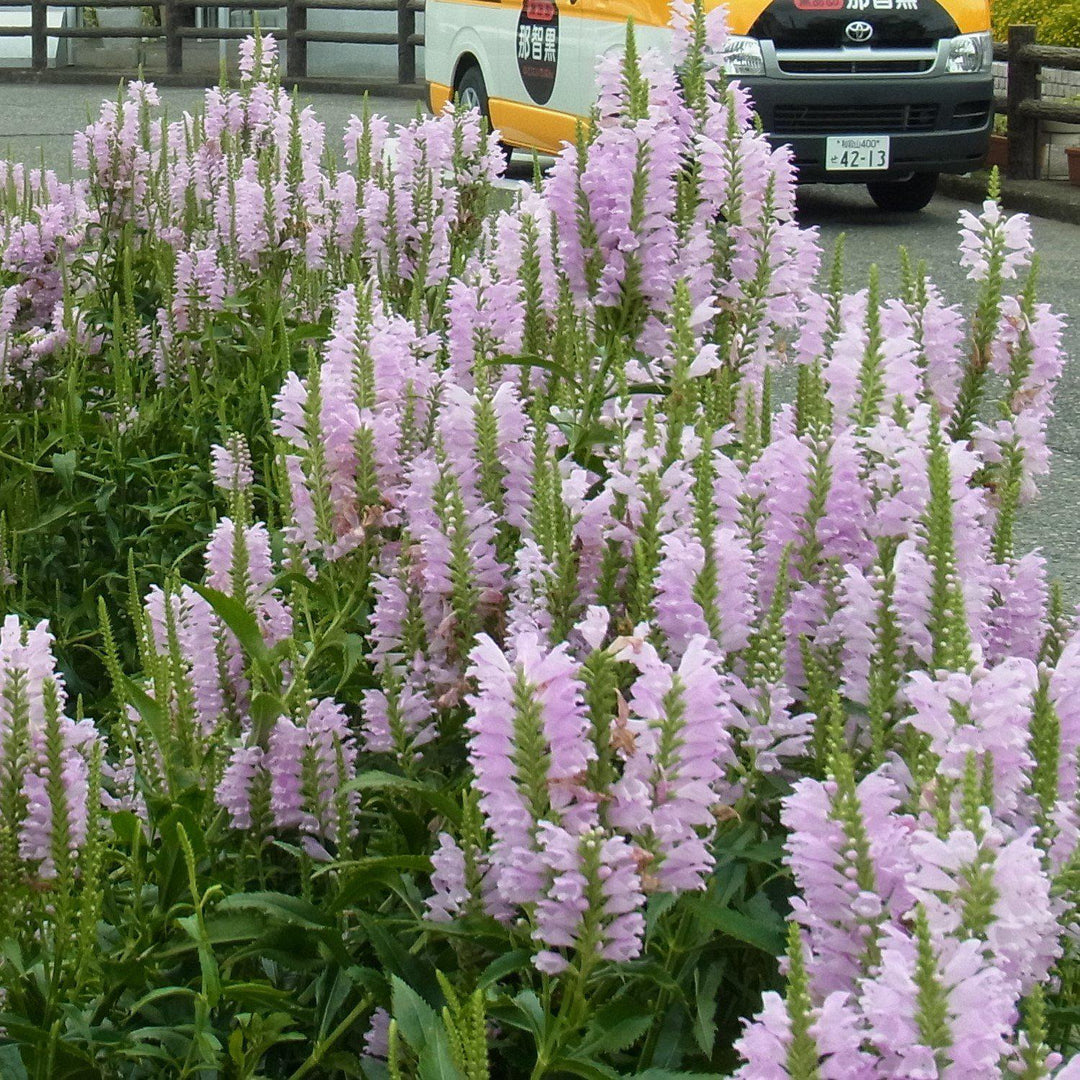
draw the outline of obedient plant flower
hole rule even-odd
[[[624,730],[629,747],[622,752],[626,762],[620,779],[614,784],[610,821],[627,831],[650,857],[646,881],[651,889],[675,893],[703,887],[705,876],[713,861],[707,841],[716,820],[713,811],[719,803],[718,784],[734,757],[731,744],[732,710],[714,657],[705,638],[697,636],[690,641],[677,669],[667,666],[648,643],[636,642],[626,646],[616,658],[631,663],[640,670],[628,700],[629,714]]]
[[[903,916],[914,903],[905,879],[913,868],[908,836],[915,822],[899,813],[900,792],[894,783],[876,772],[855,783],[850,762],[841,757],[835,761],[835,775],[825,782],[802,779],[785,801],[784,818],[791,830],[787,860],[800,891],[793,901],[793,919],[804,928],[813,960],[809,968],[810,984],[820,1001],[835,992],[854,993],[858,983],[879,962],[881,927]]]
[[[261,521],[248,525],[239,525],[226,516],[221,520],[211,536],[206,549],[206,584],[241,601],[255,617],[265,640],[269,646],[290,636],[292,629],[292,616],[274,585],[274,570],[270,548],[270,537],[266,527]]]
[[[539,838],[543,862],[553,875],[545,896],[536,904],[534,939],[547,946],[534,957],[536,968],[551,975],[566,969],[567,960],[561,949],[575,949],[583,970],[599,959],[624,962],[639,955],[645,926],[638,862],[633,848],[620,836],[605,837],[601,831],[587,829],[578,834],[545,822]]]
[[[796,226],[793,162],[754,128],[749,95],[720,77],[721,21],[680,4],[676,3],[678,70],[635,47],[604,62],[596,120],[535,187],[494,216],[487,199],[502,158],[477,114],[452,110],[398,128],[364,112],[338,141],[280,88],[271,40],[244,44],[240,88],[208,90],[201,112],[163,124],[152,88],[138,83],[78,139],[85,181],[0,166],[0,394],[48,400],[70,360],[121,387],[108,432],[130,441],[160,406],[233,383],[238,366],[255,370],[272,403],[274,446],[227,435],[208,463],[223,504],[205,551],[205,584],[234,603],[167,579],[133,613],[146,699],[120,721],[109,806],[149,810],[200,785],[228,825],[222,881],[288,878],[277,851],[302,849],[297,872],[313,903],[347,876],[335,863],[402,855],[394,835],[360,825],[356,773],[391,773],[404,793],[461,792],[461,811],[406,828],[408,859],[431,852],[430,896],[407,870],[409,911],[467,956],[469,919],[532,955],[557,1030],[596,1003],[594,988],[640,977],[633,958],[669,964],[672,918],[696,926],[695,901],[731,837],[783,838],[792,895],[785,993],[766,995],[738,1045],[745,1077],[1043,1076],[1060,1067],[1036,1003],[1059,992],[1075,948],[1080,670],[1077,638],[1040,557],[1016,551],[1016,513],[1046,468],[1046,431],[1063,362],[1060,319],[1036,301],[1029,227],[991,203],[962,222],[961,262],[979,293],[971,323],[909,262],[894,297],[879,277],[847,296],[840,253],[820,286],[817,236]],[[0,887],[63,879],[87,845],[100,743],[87,722],[68,721],[46,631],[5,622],[0,644]],[[376,1011],[366,1053],[393,1056],[388,1013]],[[246,657],[241,604],[269,650]],[[775,371],[791,356],[793,394],[779,407]],[[123,675],[115,640],[106,649],[111,673]]]
[[[239,494],[249,489],[254,481],[250,451],[244,438],[238,434],[233,434],[227,441],[226,446],[212,446],[212,474],[216,485],[227,494]]]
[[[358,798],[356,792],[344,790],[347,782],[354,775],[357,751],[354,738],[341,707],[328,699],[307,702],[298,717],[280,717],[271,727],[265,748],[256,744],[241,744],[233,750],[216,791],[217,803],[228,811],[232,828],[249,829],[255,827],[282,835],[300,834],[306,853],[322,861],[330,857],[323,843],[333,843],[340,851],[354,831]]]
[[[489,638],[482,635],[472,653],[469,673],[478,691],[468,699],[473,713],[466,725],[471,733],[470,756],[481,797],[480,805],[493,836],[491,855],[500,894],[512,903],[529,904],[539,899],[543,885],[543,869],[537,857],[539,829],[544,822],[573,830],[574,835],[596,823],[597,808],[584,786],[586,769],[596,752],[587,737],[587,722],[577,668],[564,645],[548,653],[534,637],[524,636],[513,643],[513,661]]]
[[[0,896],[8,897],[29,878],[61,878],[65,889],[71,885],[76,857],[87,836],[89,816],[96,813],[100,800],[100,757],[97,787],[90,785],[91,758],[101,752],[99,734],[90,720],[74,721],[64,714],[65,694],[52,649],[52,637],[45,623],[25,629],[15,615],[8,615],[0,626],[0,802],[3,811],[0,826]]]

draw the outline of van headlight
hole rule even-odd
[[[731,77],[765,75],[765,64],[759,39],[731,34],[724,42],[721,50],[724,73]]]
[[[991,71],[993,56],[992,40],[990,33],[977,33],[958,36],[950,40],[945,70],[949,73],[966,73],[970,74],[987,73]]]

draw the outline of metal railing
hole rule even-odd
[[[0,79],[54,79],[65,82],[91,73],[49,67],[48,39],[133,39],[164,42],[164,77],[157,81],[173,84],[203,84],[207,77],[184,71],[185,42],[195,40],[217,42],[243,39],[252,33],[251,28],[195,26],[195,9],[211,9],[285,12],[285,27],[264,28],[262,32],[286,44],[284,77],[290,85],[332,90],[418,93],[416,50],[424,44],[423,34],[417,32],[417,13],[424,11],[424,0],[287,0],[277,5],[267,0],[163,0],[148,5],[141,0],[31,0],[30,26],[5,25],[4,9],[26,8],[26,0],[0,0],[0,38],[30,37],[30,67],[0,68]],[[383,46],[396,49],[396,79],[313,77],[309,74],[308,44]],[[91,9],[99,10],[132,9],[157,12],[158,24],[137,26],[49,26],[48,9]],[[310,29],[307,18],[312,11],[397,14],[395,32]]]
[[[1080,124],[1080,106],[1042,100],[1040,74],[1043,67],[1071,71],[1080,71],[1080,49],[1040,45],[1036,41],[1036,27],[1029,25],[1010,26],[1008,43],[994,44],[995,59],[1006,61],[1008,66],[1008,91],[1006,96],[995,98],[995,111],[1008,117],[1009,161],[1006,173],[1009,178],[1026,180],[1038,179],[1039,159],[1040,120],[1049,120]]]

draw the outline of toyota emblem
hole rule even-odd
[[[856,21],[848,24],[845,29],[844,33],[848,40],[855,43],[862,44],[868,42],[873,35],[874,29],[872,25],[865,21]]]

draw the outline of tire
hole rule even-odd
[[[494,130],[490,117],[488,96],[482,72],[477,64],[470,64],[459,76],[454,93],[455,104],[468,108],[476,108],[485,120],[489,132]],[[507,165],[511,163],[512,148],[504,143],[499,143]]]
[[[938,180],[938,173],[916,173],[906,180],[898,181],[876,181],[867,183],[868,192],[875,203],[882,211],[892,212],[911,213],[920,211],[928,205],[935,194]]]

